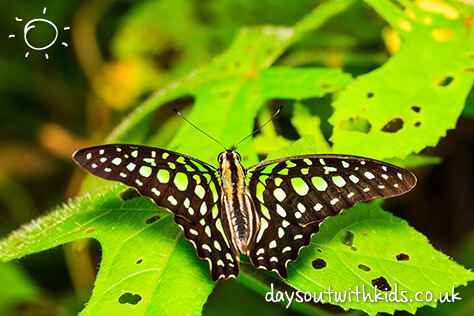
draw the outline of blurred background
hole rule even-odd
[[[261,24],[292,25],[321,2],[314,0],[260,0],[170,0],[136,1],[119,0],[89,1],[70,0],[66,1],[1,1],[0,6],[0,110],[0,232],[2,236],[77,194],[85,174],[72,163],[71,154],[80,147],[99,144],[121,119],[155,91],[169,84],[209,61],[228,47],[241,27]],[[442,158],[442,163],[414,170],[421,181],[409,199],[403,198],[388,202],[391,210],[429,238],[434,247],[468,268],[474,266],[473,166],[474,156],[474,94],[472,91],[464,112],[457,125],[436,147],[425,149],[424,154]],[[25,258],[18,262],[0,265],[0,315],[70,315],[79,312],[88,299],[100,260],[100,246],[93,244],[69,265],[75,247],[67,246]],[[361,2],[357,2],[315,34],[300,41],[278,60],[278,64],[299,67],[309,66],[340,67],[356,76],[375,69],[397,52],[400,43],[398,37],[372,9]],[[294,313],[278,305],[266,303],[262,297],[248,289],[236,279],[218,284],[205,307],[204,314],[212,315],[231,310],[234,315],[249,314],[250,306],[253,312],[283,315]],[[436,309],[422,308],[418,315],[447,315],[474,306],[472,287],[460,290],[463,301]],[[29,47],[23,37],[23,30],[28,20],[45,18],[57,26],[58,38],[52,46],[42,51],[30,48],[47,46],[56,36],[51,24],[40,23],[28,33]],[[324,105],[323,121],[331,115],[330,97],[305,101]],[[171,137],[175,131],[164,124],[159,130],[163,137]],[[343,313],[341,309],[334,307],[323,307],[330,314]],[[331,135],[331,125],[323,122],[324,134]],[[277,125],[286,133],[284,124]]]

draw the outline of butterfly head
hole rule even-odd
[[[241,160],[241,155],[236,152],[232,150],[227,150],[219,154],[218,159],[219,164],[223,164],[224,162],[235,161],[240,162]]]

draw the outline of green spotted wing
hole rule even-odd
[[[76,162],[87,171],[102,178],[121,182],[136,189],[143,196],[149,198],[157,205],[167,209],[174,214],[174,221],[182,228],[185,238],[191,241],[195,247],[199,257],[205,259],[209,262],[212,279],[235,277],[239,275],[239,254],[237,250],[226,236],[230,236],[227,225],[223,226],[219,215],[221,210],[221,192],[217,170],[212,166],[193,158],[174,152],[157,148],[143,146],[119,144],[112,144],[81,149],[72,156]]]
[[[247,169],[248,189],[254,203],[259,229],[249,244],[249,256],[252,263],[257,267],[276,272],[283,278],[287,278],[287,263],[296,259],[302,247],[309,245],[311,236],[318,231],[319,225],[326,217],[335,215],[359,202],[379,198],[386,198],[403,194],[412,189],[416,183],[416,178],[411,172],[387,163],[360,157],[337,155],[308,155],[285,158],[261,163]]]

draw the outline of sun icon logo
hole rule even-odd
[[[45,50],[49,48],[54,45],[57,39],[59,34],[57,26],[52,22],[46,19],[41,18],[37,18],[29,21],[25,24],[23,33],[25,42],[28,47],[34,50],[39,51]],[[28,32],[36,27],[37,23],[44,23],[48,25],[54,29],[54,38],[45,45],[41,47],[37,47],[31,44],[28,38]],[[21,22],[24,20],[15,16],[15,21]],[[15,38],[17,35],[11,34],[8,38]],[[62,42],[62,46],[68,47],[68,43]],[[45,15],[47,9],[46,6],[43,10],[43,15]],[[49,60],[49,55],[45,52],[45,58]],[[71,27],[64,27],[63,30],[67,31]],[[29,51],[25,53],[25,57],[29,56],[30,52]]]

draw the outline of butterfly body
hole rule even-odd
[[[240,162],[241,158],[239,154],[233,151],[227,151],[219,154],[219,167],[218,171],[221,179],[221,185],[223,192],[222,197],[221,208],[225,213],[221,215],[225,218],[224,222],[228,225],[231,232],[231,240],[234,247],[238,249],[240,253],[247,254],[249,241],[252,232],[256,230],[254,216],[253,216],[255,208],[247,192],[245,177],[246,179],[245,171]]]
[[[135,188],[141,195],[151,199],[154,203],[172,212],[176,223],[180,226],[186,239],[192,242],[199,257],[209,262],[212,279],[237,277],[239,273],[239,253],[247,255],[255,267],[277,272],[281,277],[287,278],[287,263],[296,259],[301,249],[309,244],[312,235],[318,231],[320,223],[329,216],[333,216],[359,202],[381,197],[385,198],[400,195],[412,189],[416,183],[416,178],[411,172],[389,164],[366,158],[342,155],[308,155],[291,157],[264,162],[244,169],[238,152],[228,150],[220,154],[218,168],[188,156],[158,148],[121,144],[113,144],[81,149],[74,154],[74,160],[82,167],[93,174],[106,179],[118,181]]]

